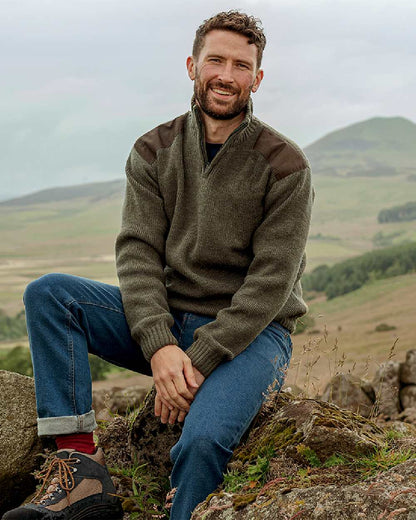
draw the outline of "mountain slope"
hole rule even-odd
[[[60,202],[87,198],[96,201],[117,195],[121,196],[124,190],[124,180],[111,181],[70,186],[53,188],[38,191],[24,196],[6,200],[0,202],[0,206],[25,206],[41,204],[53,202]]]
[[[331,175],[366,176],[392,175],[402,173],[416,173],[416,124],[409,120],[402,117],[376,117],[365,121],[360,122],[330,133],[305,148],[306,153],[310,159],[315,173]]]

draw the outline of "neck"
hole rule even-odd
[[[243,112],[234,118],[229,120],[218,120],[212,118],[206,114],[201,110],[202,117],[205,129],[205,138],[207,142],[215,144],[220,144],[224,143],[231,134],[241,123],[244,119],[245,113]]]

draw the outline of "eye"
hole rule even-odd
[[[246,64],[242,63],[238,63],[237,66],[238,68],[246,70],[248,69],[248,66]]]

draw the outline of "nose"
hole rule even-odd
[[[232,75],[233,67],[233,66],[231,62],[225,62],[221,68],[220,73],[219,71],[218,79],[225,83],[232,83],[234,82],[233,73]]]

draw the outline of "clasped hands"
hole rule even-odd
[[[192,364],[191,360],[182,349],[175,345],[168,345],[156,351],[151,360],[151,365],[153,377],[156,389],[155,408],[155,415],[160,418],[162,423],[166,423],[173,424],[177,421],[182,422],[189,410],[194,397],[205,378]]]

